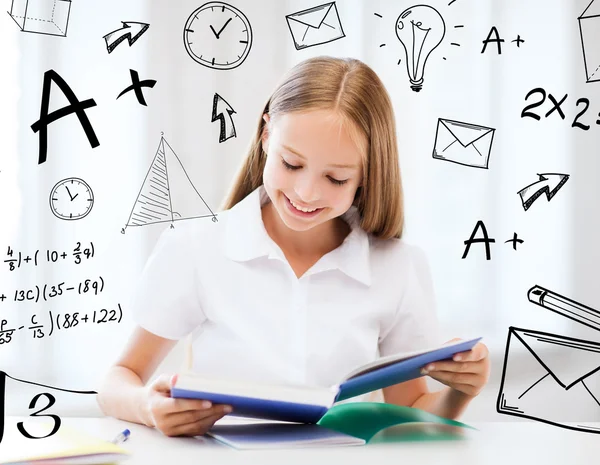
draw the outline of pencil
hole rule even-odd
[[[528,299],[533,303],[547,309],[592,328],[600,331],[600,312],[588,306],[582,304],[564,296],[544,288],[538,285],[534,285],[528,292]]]

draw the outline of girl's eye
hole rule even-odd
[[[297,170],[301,168],[301,166],[292,165],[288,163],[282,158],[281,161],[285,168],[289,170]],[[333,184],[337,185],[341,185],[345,184],[349,180],[340,180],[333,178],[329,175],[328,178]]]
[[[337,185],[342,185],[346,183],[347,183],[348,180],[338,180],[334,178],[330,177],[328,177],[331,182]]]
[[[292,165],[288,163],[282,158],[282,162],[285,167],[286,168],[290,170],[296,170],[300,168],[300,166],[298,166]]]

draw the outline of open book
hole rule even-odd
[[[429,363],[451,358],[454,354],[470,350],[481,338],[468,340],[447,344],[433,348],[388,356],[358,367],[343,377],[338,384],[328,387],[293,385],[282,385],[227,379],[220,379],[189,373],[179,375],[175,384],[171,390],[171,397],[208,400],[215,404],[227,404],[233,407],[232,415],[255,418],[303,423],[317,423],[334,403],[422,376],[420,369]]]

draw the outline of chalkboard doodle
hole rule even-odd
[[[10,15],[23,32],[37,33],[41,34],[66,37],[69,20],[71,5],[71,0],[12,0]]]

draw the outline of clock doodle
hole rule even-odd
[[[235,68],[244,62],[250,51],[252,44],[252,29],[247,17],[238,9],[225,3],[216,1],[206,3],[194,11],[189,17],[184,28],[183,37],[186,50],[192,59],[205,66],[213,69],[226,70]]]
[[[72,177],[61,180],[52,188],[49,201],[51,210],[56,217],[65,220],[76,220],[81,219],[88,215],[93,206],[94,200],[93,193],[90,187],[86,182],[78,178]]]

